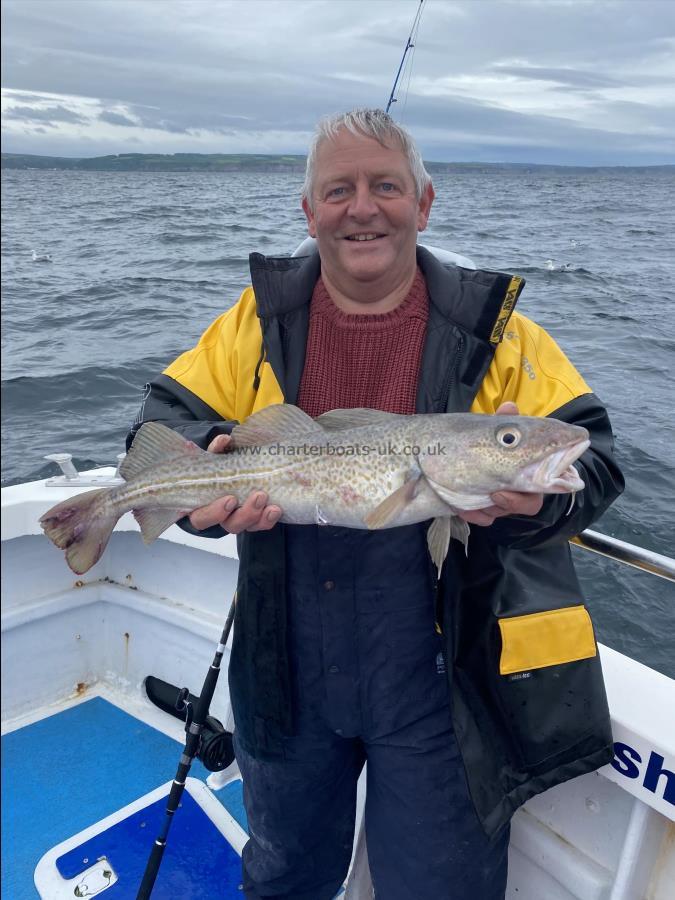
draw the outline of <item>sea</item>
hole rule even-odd
[[[196,341],[209,322],[234,303],[249,280],[248,254],[289,255],[307,235],[299,198],[302,176],[291,173],[121,173],[21,170],[2,171],[2,485],[10,485],[59,473],[46,454],[69,451],[79,469],[114,464],[140,404],[144,384]],[[468,256],[481,268],[518,273],[527,281],[518,309],[549,330],[609,410],[627,486],[624,494],[595,525],[593,529],[671,557],[675,556],[675,426],[675,167],[660,169],[464,169],[434,176],[436,197],[428,228],[419,241]],[[675,584],[573,547],[584,594],[601,642],[675,678]]]

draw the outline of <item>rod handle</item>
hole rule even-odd
[[[162,859],[165,847],[165,843],[155,841],[149,857],[140,887],[137,894],[136,900],[147,900],[149,899],[158,874]]]

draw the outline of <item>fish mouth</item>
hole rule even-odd
[[[578,439],[564,447],[547,455],[542,459],[525,467],[519,474],[515,490],[534,492],[557,493],[568,493],[575,492],[584,488],[584,483],[573,464],[590,446],[590,439]]]

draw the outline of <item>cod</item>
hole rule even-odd
[[[399,415],[368,409],[333,410],[313,419],[295,406],[279,403],[255,413],[233,429],[226,454],[210,454],[158,422],[142,425],[120,469],[124,484],[79,494],[52,507],[39,522],[52,543],[63,550],[72,572],[84,574],[100,559],[119,517],[131,510],[138,523],[145,543],[150,543],[189,512],[227,494],[242,503],[252,490],[263,490],[282,510],[281,523],[326,524],[362,529],[384,529],[432,520],[427,535],[430,554],[439,571],[454,536],[467,546],[469,527],[456,513],[491,506],[490,494],[503,490],[538,493],[574,493],[585,486],[573,464],[590,445],[587,429],[550,418],[462,413]]]

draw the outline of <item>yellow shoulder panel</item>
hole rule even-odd
[[[494,358],[471,407],[472,412],[493,414],[504,401],[512,401],[518,404],[521,415],[545,416],[579,396],[592,391],[556,343],[545,330],[524,316],[514,312],[503,334],[503,339],[497,346]]]
[[[273,403],[284,402],[282,393],[270,365],[266,361],[259,368],[260,383],[258,390],[253,389],[255,374],[262,349],[262,339],[253,290],[249,287],[242,294],[238,302],[229,310],[217,318],[204,333],[195,347],[179,356],[164,372],[216,410],[224,419],[242,421],[255,411]]]

